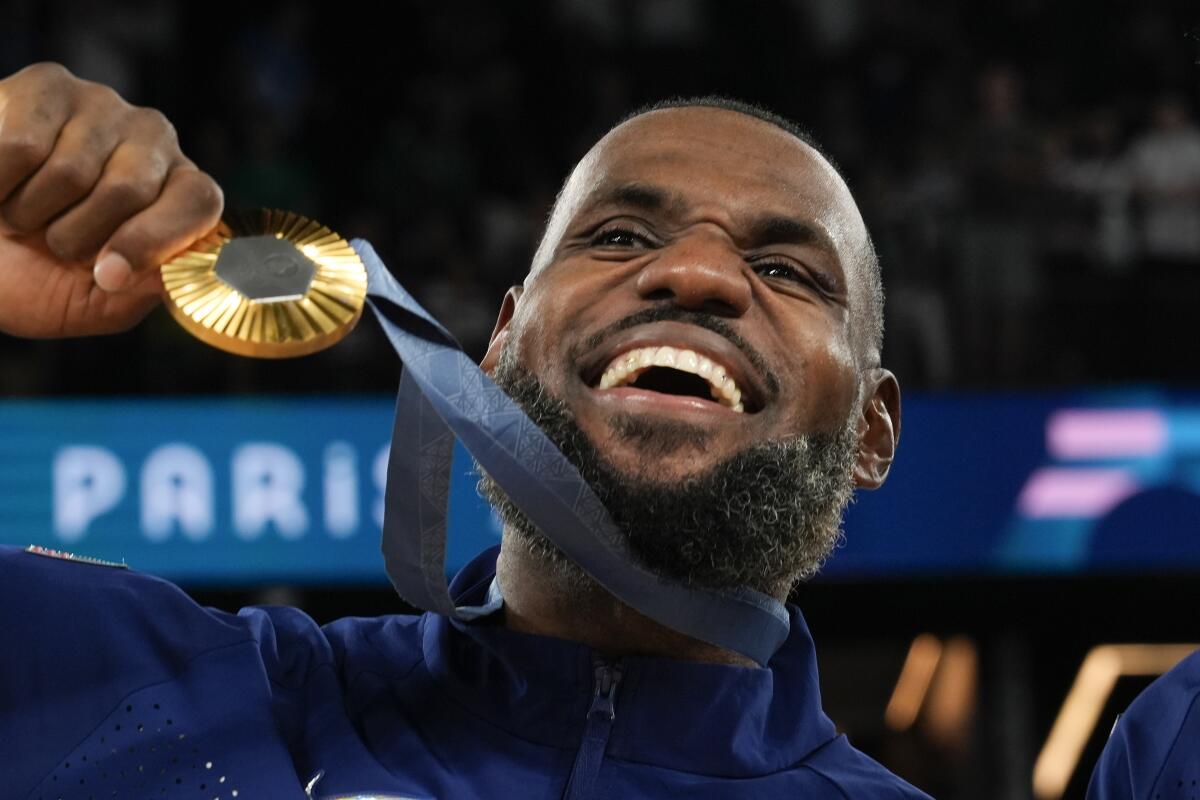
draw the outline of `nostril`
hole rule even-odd
[[[730,303],[717,299],[706,299],[697,310],[717,316],[735,317],[739,315],[738,309]]]
[[[643,299],[650,301],[660,301],[669,302],[692,311],[700,312],[722,317],[736,317],[740,315],[738,308],[732,303],[711,295],[699,296],[678,293],[668,288],[659,288],[643,295]]]

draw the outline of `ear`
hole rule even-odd
[[[888,370],[880,368],[872,370],[864,379],[867,383],[859,425],[860,445],[858,459],[854,471],[855,484],[858,488],[877,489],[884,483],[895,455],[900,433],[901,409],[900,389],[896,377]]]
[[[509,288],[504,297],[497,321],[491,336],[488,349],[480,363],[481,369],[486,373],[490,374],[496,367],[507,338],[509,325],[515,313],[519,301],[523,292],[523,286],[516,285]]]

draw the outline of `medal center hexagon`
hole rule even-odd
[[[316,273],[316,264],[291,242],[272,235],[259,235],[233,238],[220,251],[214,269],[216,276],[252,302],[274,302],[300,299],[306,294]]]

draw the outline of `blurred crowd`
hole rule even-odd
[[[1191,3],[1107,4],[1013,0],[985,6],[942,0],[769,0],[748,4],[703,0],[529,0],[521,3],[193,4],[163,0],[9,2],[0,25],[0,68],[6,74],[34,60],[52,59],[169,114],[190,156],[222,183],[230,206],[272,205],[311,214],[347,235],[367,237],[420,299],[478,356],[488,340],[503,291],[523,275],[562,177],[595,138],[633,107],[668,96],[715,92],[761,103],[808,126],[837,160],[858,198],[881,255],[888,293],[886,361],[909,388],[996,388],[1127,381],[1190,382],[1191,310],[1200,285],[1200,156],[1196,48],[1184,35],[1200,19]],[[379,334],[368,325],[330,352],[297,364],[264,366],[213,354],[187,339],[163,314],[108,342],[53,344],[0,340],[0,384],[7,393],[362,391],[392,388],[397,368]]]

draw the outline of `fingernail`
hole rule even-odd
[[[114,252],[108,252],[96,262],[93,272],[96,285],[103,290],[110,292],[120,291],[128,281],[132,273],[132,267],[124,257]]]

